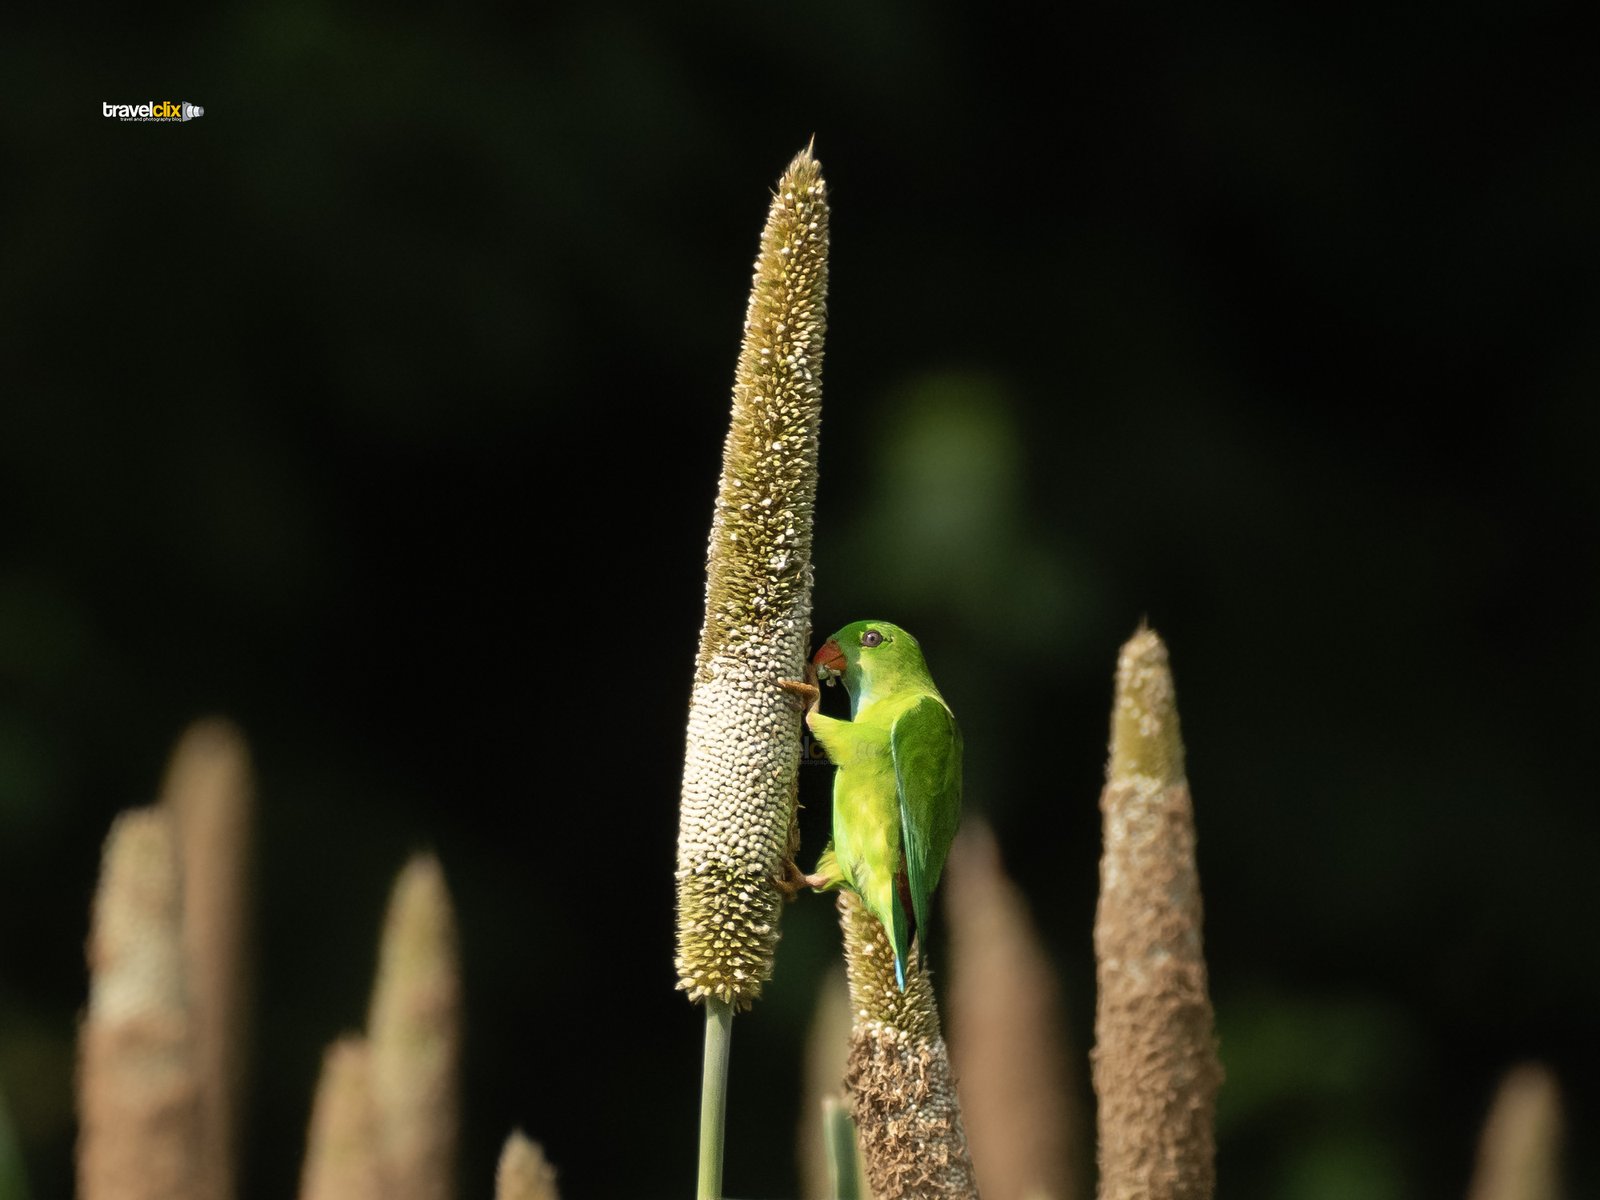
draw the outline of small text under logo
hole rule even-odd
[[[126,122],[186,122],[204,115],[204,108],[189,102],[153,101],[140,104],[115,104],[107,102],[102,103],[103,116]]]

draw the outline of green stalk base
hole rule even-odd
[[[727,1081],[733,1014],[731,1004],[709,997],[705,1002],[706,1022],[701,1109],[699,1169],[697,1200],[721,1200],[727,1101]]]

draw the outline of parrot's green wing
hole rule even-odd
[[[928,926],[928,904],[939,878],[959,821],[961,797],[961,735],[950,712],[936,696],[926,695],[896,718],[889,735],[896,777],[906,871],[917,931],[925,939]]]

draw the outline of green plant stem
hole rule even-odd
[[[837,1200],[861,1200],[862,1192],[859,1156],[854,1122],[845,1106],[834,1096],[823,1100],[823,1123],[829,1163],[833,1198]]]
[[[705,1001],[706,1021],[701,1110],[698,1200],[721,1200],[727,1099],[727,1081],[733,1010],[729,1003],[709,996]]]

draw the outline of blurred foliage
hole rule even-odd
[[[387,878],[413,848],[437,849],[459,900],[468,1017],[463,1174],[480,1191],[513,1124],[541,1139],[572,1197],[653,1193],[692,1176],[693,1109],[654,1084],[664,1117],[627,1156],[606,1149],[646,1045],[659,1078],[693,1095],[700,1023],[671,988],[671,844],[707,526],[750,263],[770,180],[813,132],[836,200],[818,545],[818,627],[877,613],[915,629],[968,732],[970,804],[988,814],[1062,968],[1080,1045],[1088,1045],[1098,792],[1115,647],[1146,613],[1171,645],[1195,791],[1214,995],[1223,1033],[1221,1180],[1235,1195],[1459,1196],[1495,1078],[1523,1057],[1554,1065],[1580,1131],[1598,1121],[1590,876],[1600,825],[1583,747],[1600,628],[1594,579],[1600,119],[1575,10],[1554,4],[1405,11],[1075,7],[1017,16],[960,4],[693,9],[373,5],[270,0],[251,8],[143,8],[84,29],[45,7],[8,14],[0,51],[7,427],[0,453],[0,1071],[37,1195],[68,1194],[72,1025],[85,996],[81,951],[97,849],[115,810],[152,798],[171,740],[198,713],[226,711],[250,733],[261,775],[257,1038],[245,1200],[289,1191],[322,1044],[360,1021]],[[827,904],[793,906],[770,998],[737,1030],[728,1186],[742,1195],[789,1195],[799,1047],[819,973],[839,952]],[[185,126],[119,125],[99,103],[188,98],[207,112]],[[619,979],[635,989],[629,1012],[575,1011],[551,979]],[[827,771],[806,770],[806,857],[822,843]],[[1600,1190],[1596,1150],[1574,1138],[1573,1194]]]
[[[9,1111],[4,1095],[0,1093],[0,1200],[26,1200],[26,1183],[23,1172],[19,1146],[11,1123]]]

